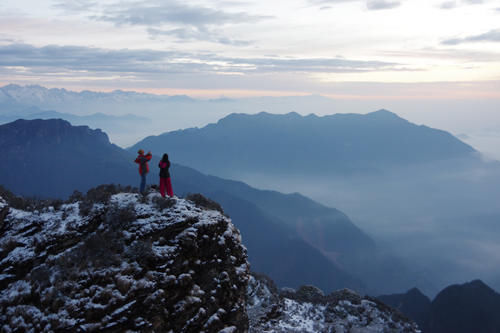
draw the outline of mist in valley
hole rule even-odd
[[[489,283],[495,288],[500,289],[500,244],[498,240],[500,236],[500,162],[489,162],[485,164],[462,160],[452,160],[435,164],[393,169],[374,174],[359,174],[338,176],[292,175],[283,174],[270,176],[262,175],[240,175],[244,181],[256,187],[274,189],[284,192],[299,192],[321,203],[339,209],[347,214],[353,222],[371,235],[383,249],[401,258],[429,280],[437,290],[451,284],[479,278]]]

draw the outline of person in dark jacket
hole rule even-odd
[[[159,162],[160,174],[160,192],[163,198],[164,196],[165,198],[165,189],[166,191],[168,196],[171,197],[173,196],[173,192],[170,175],[169,170],[171,164],[168,157],[168,154],[164,154],[161,161]]]
[[[145,156],[144,154],[144,150],[140,149],[138,152],[138,156],[135,160],[135,162],[139,164],[139,173],[141,177],[140,190],[141,193],[144,193],[146,182],[146,176],[149,171],[148,161],[150,161],[152,157],[151,151],[150,153],[149,151]]]

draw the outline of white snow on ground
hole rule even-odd
[[[284,330],[293,330],[303,332],[318,332],[318,330],[324,329],[323,321],[324,323],[324,317],[323,312],[326,308],[323,306],[314,306],[310,303],[299,303],[289,299],[284,299],[284,311],[290,314],[287,320],[279,321],[278,326],[279,327]]]
[[[0,281],[11,281],[15,275],[9,274],[9,266],[44,258],[48,264],[62,259],[74,249],[82,245],[82,236],[79,231],[91,226],[95,217],[104,214],[111,207],[132,209],[137,217],[125,229],[120,231],[125,239],[132,240],[153,234],[158,231],[165,230],[165,226],[179,224],[184,228],[168,245],[158,241],[154,242],[151,247],[154,256],[158,258],[167,258],[167,262],[178,250],[177,245],[181,239],[197,236],[200,227],[218,224],[222,220],[226,221],[227,228],[220,238],[225,240],[232,238],[239,244],[241,238],[233,225],[227,217],[217,211],[201,209],[185,199],[171,198],[172,206],[161,210],[153,201],[164,200],[158,193],[149,193],[146,198],[134,193],[120,193],[111,196],[108,204],[94,204],[87,216],[80,216],[80,203],[63,204],[59,209],[48,207],[38,211],[25,211],[10,207],[7,215],[4,220],[5,230],[0,242],[1,250],[7,249],[5,257],[0,261],[0,265],[6,269],[0,274]],[[185,279],[191,279],[191,274],[169,275],[167,271],[154,273],[141,279],[134,279],[134,273],[139,267],[134,267],[134,262],[123,262],[120,267],[109,267],[101,270],[93,268],[92,277],[86,277],[86,271],[80,272],[81,280],[113,275],[116,286],[94,286],[76,295],[77,299],[64,298],[64,309],[86,308],[95,311],[104,311],[109,304],[99,304],[93,301],[100,295],[109,295],[118,302],[124,301],[127,294],[139,290],[156,290],[156,281],[171,281],[178,285]],[[46,313],[34,306],[22,305],[22,299],[30,297],[32,292],[30,284],[25,279],[9,282],[0,293],[0,304],[18,304],[6,308],[6,318],[10,318],[9,326],[0,325],[0,330],[8,331],[8,327],[16,327],[23,331],[33,329],[25,321],[27,317],[32,318],[31,323],[50,322],[50,318],[56,318],[59,322],[64,321],[69,328],[75,325],[72,315],[66,310],[55,313]],[[184,306],[201,302],[200,298],[207,293],[196,284],[185,301]],[[110,320],[123,315],[136,303],[129,302],[110,313]],[[50,249],[37,247],[38,244],[49,244],[56,247],[64,240],[72,241],[70,246],[57,249],[50,254]],[[41,294],[48,297],[55,292],[54,287],[44,289]],[[238,273],[249,271],[246,264],[237,267]],[[220,309],[211,320],[219,320],[224,310]],[[0,210],[6,207],[7,203],[0,196]],[[161,297],[162,291],[152,293],[151,297]],[[78,291],[81,286],[75,285],[67,286]],[[233,328],[227,328],[224,333],[234,332]],[[77,284],[81,282],[70,281],[62,283]],[[52,280],[55,273],[46,278]],[[186,226],[186,221],[190,221],[190,225]]]
[[[332,332],[341,333],[416,333],[420,332],[415,324],[403,317],[394,310],[384,305],[362,297],[350,290],[337,291],[327,296],[312,296],[315,302],[299,301],[305,295],[290,289],[285,291],[280,295],[278,291],[274,291],[264,279],[252,276],[249,281],[247,293],[248,297],[247,309],[250,319],[250,333],[257,333],[265,332],[272,333],[328,333]]]

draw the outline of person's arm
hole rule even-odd
[[[148,152],[145,156],[145,158],[148,160],[146,161],[150,161],[152,157],[152,156],[151,152]]]

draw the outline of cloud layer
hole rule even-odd
[[[255,73],[288,72],[349,73],[400,70],[404,69],[401,64],[378,61],[365,61],[336,58],[251,58],[225,57],[207,53],[196,54],[183,52],[144,50],[132,50],[128,49],[114,50],[77,46],[57,46],[53,45],[41,47],[24,44],[8,44],[0,47],[0,66],[11,67],[36,68],[40,70],[44,68],[63,68],[67,70],[81,70],[97,72],[146,73],[194,73],[198,72],[215,73]]]
[[[320,5],[332,5],[341,3],[352,2],[365,2],[367,10],[377,10],[392,9],[400,6],[402,1],[390,0],[334,0],[309,0],[311,4]]]
[[[495,29],[497,30],[491,30],[485,33],[477,35],[473,35],[462,38],[456,38],[448,39],[443,41],[442,44],[447,45],[456,45],[465,43],[484,42],[500,42],[500,29]]]
[[[264,15],[253,15],[242,11],[236,12],[200,5],[191,5],[181,1],[164,1],[154,0],[132,1],[120,1],[114,4],[102,5],[92,1],[80,0],[73,0],[58,3],[53,7],[68,12],[82,13],[93,20],[111,23],[118,27],[126,25],[144,27],[149,34],[154,38],[165,36],[171,37],[178,41],[204,41],[236,46],[249,46],[250,41],[238,40],[227,36],[221,28],[232,25],[253,24],[272,17]]]
[[[400,6],[402,2],[398,1],[394,1],[378,0],[367,1],[367,8],[370,10],[377,10],[392,9]]]

